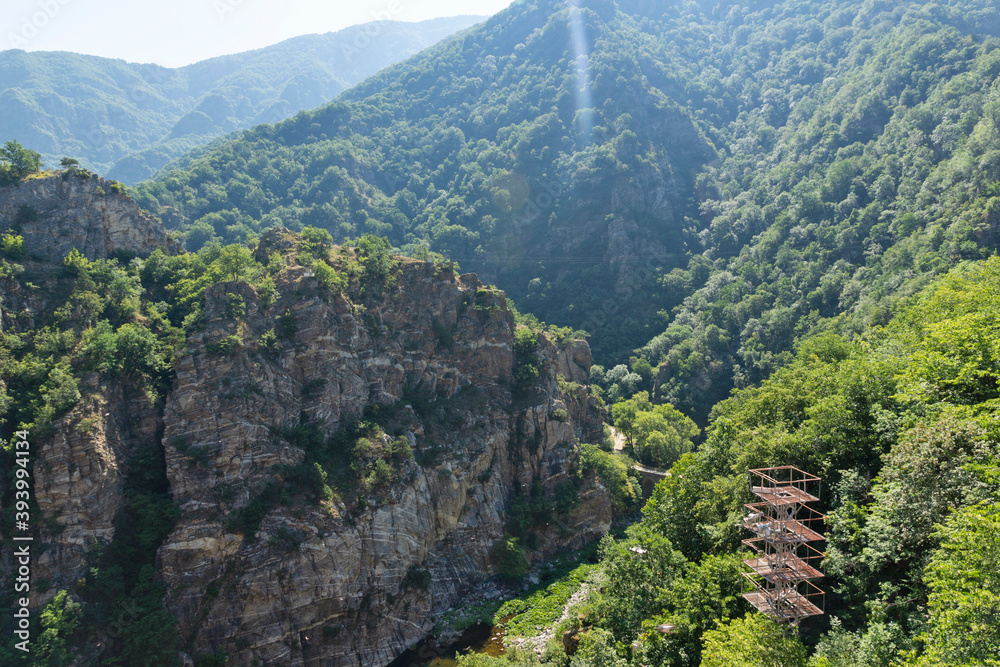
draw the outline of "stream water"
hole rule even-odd
[[[486,624],[477,624],[466,629],[457,640],[445,646],[440,646],[435,637],[429,637],[412,649],[408,650],[388,666],[390,667],[455,667],[459,655],[477,653],[498,656],[504,654],[503,639],[504,633],[503,628]]]

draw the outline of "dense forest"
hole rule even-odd
[[[41,153],[46,162],[54,164],[61,156],[71,155],[85,166],[127,183],[139,182],[181,155],[223,135],[264,122],[276,122],[330,100],[362,80],[479,21],[480,17],[441,18],[414,24],[387,21],[356,26],[333,33],[301,36],[254,51],[218,57],[176,68],[63,52],[28,52],[16,50],[0,51],[0,136],[15,137]]]
[[[438,251],[503,287],[523,309],[548,321],[588,330],[598,361],[608,369],[642,356],[656,371],[647,388],[655,398],[670,401],[703,422],[711,405],[736,387],[761,379],[789,358],[795,339],[822,326],[859,326],[884,320],[896,295],[911,292],[931,275],[995,247],[992,151],[997,149],[993,110],[998,14],[990,3],[817,2],[734,5],[587,3],[578,8],[541,2],[519,4],[471,32],[375,77],[323,108],[275,126],[261,126],[136,190],[142,204],[185,232],[190,250],[213,239],[244,240],[270,224],[321,226],[341,240],[365,233],[384,235],[408,254]]]
[[[473,270],[505,290],[519,311],[515,378],[531,383],[533,351],[541,337],[589,336],[594,358],[588,391],[606,406],[616,433],[581,447],[582,475],[595,471],[613,498],[618,529],[576,570],[550,571],[527,594],[479,612],[516,639],[537,639],[542,649],[460,657],[460,667],[555,665],[562,667],[1000,665],[1000,425],[1000,235],[1000,9],[986,0],[703,3],[636,0],[569,2],[525,0],[465,33],[385,71],[326,105],[189,154],[130,193],[174,229],[187,252],[90,262],[71,253],[56,280],[60,304],[48,326],[29,333],[4,332],[0,366],[6,422],[42,432],[79,398],[79,378],[91,371],[118,377],[154,402],[171,382],[175,351],[204,325],[203,297],[215,284],[244,281],[268,299],[287,259],[255,254],[262,232],[278,225],[299,232],[295,261],[310,268],[332,294],[349,293],[373,307],[399,265],[392,252],[432,262],[438,271]],[[743,599],[739,552],[747,468],[792,464],[824,479],[826,614],[792,631],[753,611]],[[42,620],[52,664],[65,664],[67,646],[133,597],[143,606],[120,640],[121,652],[153,665],[166,658],[140,646],[176,646],[152,569],[156,546],[175,519],[158,462],[136,483],[125,520],[146,527],[96,558],[84,611],[62,595]],[[525,576],[532,522],[573,499],[519,500],[508,511],[510,540],[497,553],[507,580]],[[337,462],[316,459],[316,472],[298,471],[315,496],[392,478],[392,456],[336,486]],[[0,178],[13,183],[39,168],[39,156],[11,141],[0,155]],[[29,286],[22,240],[13,230],[2,238],[3,279]],[[641,510],[634,462],[670,470]],[[281,347],[283,322],[264,340],[222,340],[220,349]],[[613,436],[624,438],[624,455],[612,453]],[[68,164],[63,179],[87,173]]]
[[[556,639],[576,631],[580,644],[569,658],[561,641],[548,642],[541,663],[576,667],[660,665],[827,667],[910,665],[984,666],[1000,664],[1000,635],[995,622],[1000,601],[1000,455],[997,410],[1000,400],[1000,259],[966,262],[899,303],[884,325],[869,327],[851,337],[827,332],[801,341],[789,362],[758,386],[741,390],[714,407],[706,441],[697,451],[682,456],[642,510],[642,518],[619,537],[601,543],[600,567],[588,574],[593,586],[557,623]],[[790,633],[749,607],[741,597],[739,546],[744,502],[750,502],[745,470],[778,463],[795,465],[824,476],[823,511],[829,513],[826,559],[827,616],[804,624],[800,634]],[[540,664],[535,654],[513,652],[503,658],[476,656],[458,659],[461,667]],[[519,613],[507,622],[516,633],[521,614],[539,614],[561,588],[554,584],[524,607],[500,607],[497,622],[513,609]],[[656,630],[663,625],[674,626],[668,635]]]

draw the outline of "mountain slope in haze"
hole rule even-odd
[[[0,52],[0,136],[17,137],[40,152],[49,165],[63,156],[79,158],[82,164],[129,183],[145,178],[177,156],[216,137],[263,122],[277,122],[301,110],[318,106],[383,68],[401,60],[483,19],[475,16],[459,16],[415,23],[375,22],[331,33],[301,36],[262,49],[210,59],[177,69],[63,52],[28,53],[18,50]]]
[[[480,26],[385,73],[337,102],[272,128],[262,127],[206,153],[183,170],[138,188],[141,202],[155,212],[165,207],[189,229],[189,248],[215,236],[233,241],[270,224],[311,224],[329,229],[339,239],[367,232],[386,235],[398,246],[426,244],[491,279],[506,283],[520,300],[531,281],[574,291],[577,298],[564,304],[577,324],[611,298],[633,307],[650,272],[636,263],[643,251],[656,251],[663,264],[685,258],[685,215],[698,211],[690,196],[700,167],[717,156],[713,142],[665,89],[687,90],[675,45],[662,36],[679,17],[655,23],[616,10],[612,3],[576,10],[557,2],[520,3]],[[586,60],[589,53],[589,82],[597,90],[578,96],[578,64]],[[656,332],[637,325],[626,345],[640,345]],[[597,345],[608,351],[606,336]]]
[[[848,2],[661,3],[593,0],[579,7],[541,0],[516,4],[473,30],[375,76],[331,104],[272,127],[257,127],[137,189],[141,203],[186,230],[190,249],[216,238],[238,240],[273,224],[322,226],[341,239],[367,232],[384,235],[408,252],[440,251],[499,285],[524,309],[548,321],[590,330],[596,360],[609,366],[642,356],[637,373],[624,366],[599,377],[613,399],[643,388],[702,419],[730,389],[762,378],[787,361],[796,338],[824,326],[849,331],[884,319],[895,301],[957,262],[996,252],[998,135],[995,108],[1000,18],[995,5],[977,0],[953,0],[944,3]]]

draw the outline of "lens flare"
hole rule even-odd
[[[579,4],[580,0],[567,0],[566,2],[572,53],[574,57],[577,77],[576,104],[577,112],[575,122],[578,135],[583,144],[589,144],[593,125],[593,96],[590,85],[588,36],[586,27]]]

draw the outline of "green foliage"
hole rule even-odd
[[[399,261],[392,255],[392,247],[388,239],[370,234],[365,234],[356,243],[358,261],[361,267],[361,273],[360,278],[362,295],[380,296],[395,285],[396,275],[399,268]]]
[[[596,472],[602,484],[608,491],[611,497],[613,513],[616,517],[625,516],[636,510],[641,499],[641,489],[639,483],[631,476],[629,466],[619,457],[611,453],[604,451],[592,444],[582,443],[581,447],[580,466],[583,473]]]
[[[520,545],[517,538],[508,536],[495,543],[492,552],[493,561],[497,568],[497,572],[505,579],[515,580],[523,577],[527,572],[528,564],[524,551]]]
[[[58,363],[49,372],[47,377],[40,387],[41,408],[37,411],[36,425],[40,426],[50,424],[56,417],[61,415],[75,405],[81,398],[78,382],[68,364]]]
[[[475,653],[457,656],[456,661],[457,667],[540,667],[541,663],[534,651],[514,647],[505,651],[504,655],[498,657]]]
[[[241,245],[234,244],[225,246],[213,262],[211,267],[222,279],[232,281],[251,281],[255,276],[256,263],[249,249]]]
[[[610,408],[614,425],[626,436],[626,443],[641,464],[667,469],[684,454],[692,450],[692,438],[698,435],[700,431],[693,421],[668,404],[652,405],[647,392],[639,392],[629,399],[617,402]]]
[[[198,62],[183,67],[150,69],[147,64],[66,52],[23,52],[18,31],[10,33],[14,40],[7,48],[18,49],[0,58],[0,68],[8,73],[2,84],[3,95],[16,96],[20,133],[45,153],[45,161],[69,169],[77,167],[77,160],[60,156],[67,149],[88,166],[131,184],[151,176],[159,169],[178,159],[191,163],[184,155],[219,137],[266,121],[271,123],[324,103],[385,67],[401,61],[479,20],[476,16],[459,16],[406,24],[389,21],[324,34],[317,38],[296,38],[251,51]],[[208,201],[228,203],[223,190],[210,189],[200,194]],[[258,199],[250,189],[239,202]],[[218,5],[223,16],[234,6]]]
[[[782,627],[762,614],[755,613],[722,625],[718,629],[705,632],[701,666],[707,667],[727,667],[738,664],[742,667],[806,667],[806,648],[797,638],[785,636]]]
[[[712,524],[715,518],[715,512],[710,499],[705,497],[704,484],[704,471],[699,460],[693,454],[684,454],[670,469],[670,475],[656,485],[652,495],[642,509],[644,520],[662,534],[689,559],[696,559],[704,552],[710,550],[712,545]]]
[[[227,663],[228,657],[226,653],[220,650],[210,654],[199,655],[195,660],[195,667],[225,667]]]
[[[214,356],[227,356],[237,354],[243,347],[243,340],[237,335],[233,334],[222,338],[218,341],[213,343],[208,343],[205,347],[208,354]]]
[[[413,588],[423,590],[428,590],[432,581],[432,575],[430,571],[416,564],[409,567],[401,585],[402,588]]]
[[[999,404],[991,390],[994,364],[993,348],[998,338],[995,295],[1000,289],[1000,259],[962,265],[901,304],[895,318],[853,340],[829,332],[803,340],[790,363],[758,386],[741,390],[715,406],[704,445],[679,457],[646,504],[641,521],[630,528],[624,540],[607,540],[600,565],[606,580],[593,623],[612,632],[621,644],[637,642],[632,661],[659,665],[805,664],[807,647],[815,647],[810,666],[928,664],[979,664],[996,653],[996,636],[986,619],[995,613],[993,570],[993,514],[1000,497],[996,416]],[[792,464],[824,476],[826,509],[830,514],[825,571],[830,579],[827,610],[831,615],[831,630],[820,638],[814,630],[800,639],[784,636],[779,627],[760,615],[744,616],[737,550],[746,495],[745,469],[780,464]],[[617,426],[637,439],[638,416],[655,407],[642,393],[611,407]],[[968,321],[979,322],[980,354],[968,354],[960,341],[943,345],[939,338]],[[600,449],[583,445],[581,460],[586,467]],[[663,560],[644,570],[644,557]],[[668,635],[656,630],[662,623],[674,626]],[[929,363],[931,346],[940,357]]]
[[[514,343],[514,364],[513,375],[516,389],[522,391],[534,383],[539,374],[539,361],[537,356],[538,334],[528,328],[519,327],[515,330]]]
[[[391,246],[431,248],[488,270],[524,306],[567,327],[543,333],[537,318],[516,313],[514,388],[522,395],[539,378],[538,336],[565,340],[584,323],[595,330],[594,349],[604,367],[593,372],[637,458],[672,469],[626,537],[605,541],[593,626],[578,660],[612,664],[625,657],[647,664],[804,664],[805,646],[757,614],[741,618],[734,559],[748,467],[792,464],[824,476],[831,631],[805,635],[818,664],[892,664],[909,652],[925,663],[988,660],[996,640],[985,619],[993,612],[993,522],[1000,481],[994,470],[1000,427],[1000,261],[995,258],[1000,201],[1000,146],[997,116],[997,7],[977,0],[948,0],[940,4],[848,2],[758,3],[725,11],[697,2],[657,10],[629,0],[579,9],[549,2],[518,3],[487,25],[377,77],[333,103],[274,126],[261,126],[194,156],[139,189],[141,202],[155,210],[172,206],[198,255],[155,256],[134,265],[70,255],[64,277],[73,293],[50,326],[5,337],[2,360],[9,423],[43,425],[78,399],[78,371],[116,372],[120,337],[129,338],[138,377],[164,380],[180,338],[199,329],[205,290],[217,281],[261,281],[285,260],[260,265],[243,246],[221,247],[277,224],[306,227],[298,257],[331,290],[359,287],[373,321],[394,288],[399,266]],[[302,423],[282,435],[306,453],[303,465],[275,470],[274,486],[254,489],[254,501],[232,513],[252,533],[275,503],[336,490],[359,504],[376,503],[405,470],[408,448],[373,424],[354,424],[327,438],[319,425]],[[518,571],[540,511],[572,505],[572,486],[550,499],[539,484],[512,499],[509,536],[494,555]],[[626,459],[585,444],[580,468],[598,473],[620,517],[635,508],[639,491]],[[587,62],[596,108],[579,110],[576,60],[566,26],[576,19],[596,46]],[[140,580],[133,567],[121,580],[102,575],[119,598]],[[483,287],[473,307],[495,312],[498,295]],[[358,246],[331,259],[329,243],[355,237]],[[691,451],[697,431],[685,414],[709,425],[703,445]],[[291,338],[295,329],[278,318],[274,338]],[[654,629],[662,621],[677,630],[665,638]]]
[[[558,576],[551,584],[541,586],[536,590],[505,602],[499,607],[494,616],[497,620],[512,617],[505,623],[506,637],[530,637],[537,636],[539,627],[550,627],[559,621],[564,609],[570,598],[597,570],[596,566],[584,563],[576,566],[562,576]]]
[[[614,636],[609,632],[601,628],[593,628],[581,634],[578,647],[570,662],[570,667],[627,667],[628,663],[625,659],[619,656],[615,648]]]
[[[998,149],[993,106],[997,8],[975,0],[953,0],[937,5],[814,1],[750,5],[732,15],[698,2],[658,10],[632,2],[581,11],[580,23],[596,44],[587,61],[596,106],[583,112],[573,101],[579,89],[569,30],[574,9],[548,2],[517,4],[493,22],[368,81],[324,107],[221,143],[139,188],[144,205],[174,207],[187,230],[238,208],[240,218],[213,226],[227,241],[276,223],[325,227],[337,241],[367,233],[386,237],[399,247],[439,252],[495,273],[495,282],[525,308],[559,324],[592,329],[595,354],[607,364],[622,363],[638,383],[611,401],[645,389],[703,423],[711,406],[736,386],[750,386],[792,359],[795,341],[827,325],[823,319],[848,314],[839,325],[854,330],[887,321],[896,300],[963,259],[982,258],[996,247]],[[621,224],[640,253],[611,257],[602,244]],[[670,191],[670,215],[645,192]],[[662,123],[645,123],[649,101]]]
[[[601,560],[606,580],[599,607],[604,625],[611,630],[618,641],[631,641],[639,632],[644,620],[660,613],[663,609],[662,599],[676,579],[682,576],[685,559],[663,536],[651,530],[643,522],[629,527],[625,539],[604,538],[601,545]]]
[[[225,296],[226,302],[225,310],[226,316],[235,319],[239,318],[245,315],[246,311],[246,303],[242,296],[228,292]]]
[[[901,401],[931,404],[941,402],[964,405],[987,403],[1000,397],[1000,342],[995,334],[996,323],[1000,318],[1000,296],[996,293],[1000,282],[1000,264],[994,259],[988,262],[967,265],[951,273],[919,296],[900,320],[908,327],[913,346],[907,366],[900,378],[899,388]]]
[[[864,632],[851,632],[844,630],[839,619],[831,618],[831,629],[818,644],[815,652],[810,658],[808,667],[889,667],[901,664],[913,646],[913,642],[909,639],[898,625],[878,622],[870,624]]]
[[[507,520],[506,527],[510,534],[522,540],[528,548],[534,549],[537,545],[537,530],[549,525],[554,518],[559,519],[559,515],[571,512],[578,502],[578,490],[579,480],[574,478],[561,483],[555,488],[554,492],[546,491],[538,479],[533,482],[529,494],[515,493],[506,515]]]
[[[40,171],[42,167],[41,156],[38,152],[27,149],[15,140],[8,140],[0,150],[0,185],[8,185],[16,183],[31,174]]]
[[[346,288],[348,283],[345,275],[337,271],[321,260],[317,260],[311,265],[314,275],[321,284],[332,293],[337,294],[342,293]]]
[[[116,333],[114,353],[117,359],[117,368],[119,372],[128,377],[142,377],[151,378],[162,369],[163,363],[160,354],[160,342],[152,331],[139,325],[125,324]]]
[[[279,504],[281,497],[281,489],[279,485],[267,482],[260,492],[254,496],[245,504],[230,515],[226,524],[226,529],[232,532],[241,532],[248,540],[252,541],[261,528],[261,524],[266,515]]]
[[[280,348],[280,343],[274,329],[273,328],[264,332],[261,336],[258,342],[260,348],[272,354],[277,352]]]
[[[52,667],[64,667],[70,664],[72,659],[68,649],[73,647],[72,641],[78,626],[81,613],[81,605],[74,601],[65,590],[58,592],[45,607],[40,614],[42,631],[33,645],[33,658],[34,664]]]
[[[37,221],[38,217],[38,212],[34,207],[27,203],[19,204],[15,217],[15,226],[22,226]]]
[[[0,252],[7,258],[13,260],[19,260],[24,258],[26,253],[23,236],[11,234],[4,234],[0,242]]]
[[[930,590],[929,603],[930,627],[925,639],[925,652],[918,662],[922,665],[1000,665],[1000,630],[996,622],[1000,604],[1000,505],[984,503],[963,508],[951,514],[938,533],[940,545],[934,552],[926,569],[925,582]]]
[[[333,243],[333,239],[329,231],[317,227],[309,226],[305,226],[300,233],[300,237],[303,248],[308,252],[314,256],[325,260]]]
[[[641,648],[633,658],[647,664],[678,665],[699,665],[701,657],[701,638],[703,633],[716,628],[723,621],[734,618],[747,607],[740,594],[743,586],[742,565],[739,556],[728,554],[720,556],[706,556],[699,562],[685,562],[683,576],[675,578],[661,600],[662,608],[659,614],[643,621],[639,641]],[[661,633],[657,628],[664,624],[672,626],[670,633]]]
[[[86,604],[84,618],[90,632],[106,633],[113,623],[119,636],[109,638],[109,649],[123,664],[155,666],[173,663],[176,658],[179,642],[176,621],[163,602],[167,590],[159,578],[155,564],[157,550],[174,526],[180,514],[170,495],[163,447],[149,443],[133,453],[124,486],[125,503],[115,518],[114,541],[103,547],[96,543],[91,553],[91,567],[77,588]]]
[[[291,340],[297,332],[297,325],[295,316],[290,310],[286,310],[282,315],[278,316],[276,323],[277,327],[276,332],[279,338],[285,340]]]

